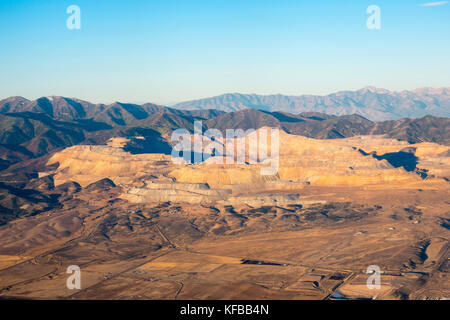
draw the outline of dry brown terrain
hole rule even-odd
[[[53,155],[47,164],[59,164],[57,169],[41,173],[40,181],[52,176],[55,186],[64,186],[74,180],[84,188],[68,191],[63,206],[30,217],[14,220],[0,227],[0,298],[101,299],[344,299],[441,299],[450,297],[449,255],[450,219],[450,147],[432,143],[411,144],[379,136],[364,136],[332,140],[317,140],[280,133],[280,166],[277,175],[261,176],[259,164],[221,165],[206,163],[195,165],[173,164],[169,156],[152,154],[129,154],[121,148],[126,141],[115,139],[106,146],[73,146]],[[82,272],[82,290],[66,289],[67,269],[68,265],[79,265]],[[377,264],[381,270],[381,289],[368,289],[366,268]]]

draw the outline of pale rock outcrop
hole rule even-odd
[[[268,167],[270,156],[266,157],[264,163],[249,164],[248,141],[244,138],[235,139],[235,145],[245,146],[246,163],[234,164],[217,164],[217,158],[200,164],[175,164],[169,155],[157,154],[131,154],[123,150],[125,141],[118,139],[111,141],[105,146],[73,146],[55,154],[49,159],[48,164],[60,163],[56,172],[45,172],[54,175],[55,186],[68,181],[76,181],[83,187],[107,177],[124,190],[123,198],[133,202],[163,202],[168,201],[198,203],[214,202],[229,203],[246,203],[250,205],[268,205],[300,203],[298,192],[308,185],[319,186],[375,188],[381,186],[385,188],[449,188],[449,183],[444,179],[450,176],[450,147],[432,143],[421,143],[412,145],[405,142],[378,136],[361,136],[344,139],[324,140],[314,139],[288,134],[280,131],[279,157],[273,161],[278,160],[278,170],[276,174],[266,176],[261,174],[261,167]],[[408,170],[401,166],[396,167],[382,156],[401,152],[409,154],[412,159],[417,159],[415,166],[422,171]]]

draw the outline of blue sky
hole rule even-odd
[[[57,95],[82,98],[94,102],[111,102],[115,101],[168,103],[216,95],[228,92],[271,94],[325,94],[346,89],[357,89],[369,85],[395,90],[411,89],[424,86],[450,86],[450,3],[432,6],[420,6],[430,1],[399,0],[371,1],[229,0],[216,1],[164,0],[159,1],[145,0],[0,0],[0,98],[17,95],[32,99],[42,96]],[[81,8],[81,30],[70,30],[66,28],[67,7],[73,4]],[[370,30],[366,28],[367,7],[373,4],[381,8],[381,30]]]

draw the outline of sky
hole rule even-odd
[[[124,102],[149,102],[168,104],[232,92],[266,94],[327,94],[341,90],[356,90],[369,85],[394,90],[412,89],[426,86],[437,87],[450,86],[450,5],[447,1],[383,0],[359,0],[347,1],[325,0],[210,0],[206,1],[198,0],[0,0],[0,99],[12,96],[21,96],[31,99],[52,95],[75,97],[97,103]],[[68,29],[66,22],[71,15],[65,12],[70,5],[77,5],[81,12],[81,29]],[[366,23],[370,15],[366,11],[371,4],[380,7],[381,29],[368,29]]]

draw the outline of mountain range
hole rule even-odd
[[[54,96],[41,98],[31,101],[21,97],[11,97],[0,101],[0,171],[16,163],[44,156],[54,151],[77,144],[105,144],[107,140],[113,137],[127,137],[144,136],[146,140],[139,140],[129,146],[129,151],[137,153],[169,153],[171,149],[170,134],[174,129],[185,128],[192,132],[194,121],[202,120],[203,129],[214,128],[224,131],[228,129],[257,129],[265,126],[278,127],[291,134],[322,139],[344,138],[359,135],[382,134],[413,143],[427,141],[450,145],[450,133],[449,118],[428,115],[417,119],[408,118],[375,122],[357,114],[343,115],[339,116],[317,112],[303,112],[298,114],[249,108],[231,112],[227,112],[215,109],[183,110],[148,103],[139,105],[127,103],[95,104],[78,99]],[[430,89],[428,94],[448,95],[448,91],[441,89],[434,91]]]
[[[419,118],[429,115],[440,117],[450,117],[450,88],[422,88],[410,91],[405,90],[399,92],[371,87],[366,87],[356,91],[343,91],[323,96],[312,95],[290,96],[278,94],[274,95],[266,95],[231,93],[203,99],[181,102],[171,106],[172,114],[184,115],[174,110],[182,110],[197,111],[192,114],[203,115],[202,110],[211,110],[211,114],[218,115],[217,111],[230,112],[251,109],[273,112],[277,111],[295,114],[307,112],[315,112],[338,116],[356,114],[373,121],[395,120],[403,118]],[[168,108],[151,103],[137,104],[116,102],[111,104],[95,104],[79,99],[54,96],[30,100],[20,97],[10,97],[0,101],[0,114],[24,112],[35,112],[44,113],[56,119],[69,120],[91,118],[113,124],[127,124],[131,121],[146,119],[151,114],[165,112]]]
[[[290,96],[278,94],[274,95],[266,95],[231,93],[214,97],[178,103],[172,107],[185,110],[214,109],[230,112],[249,108],[267,111],[279,111],[297,114],[304,112],[319,112],[339,116],[344,115],[357,114],[373,121],[395,120],[402,118],[418,118],[430,115],[445,117],[450,117],[450,88],[422,88],[410,91],[397,92],[373,87],[366,87],[356,91],[343,91],[323,96],[312,95]]]

